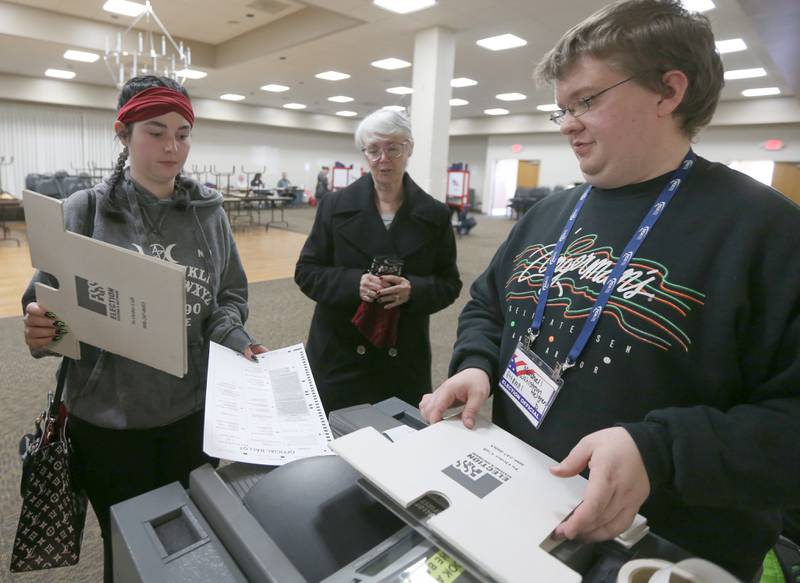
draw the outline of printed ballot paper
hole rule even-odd
[[[213,342],[210,348],[206,397],[204,432],[204,451],[209,455],[230,460],[265,465],[281,465],[300,458],[332,454],[328,446],[332,436],[310,369],[304,347],[299,344],[257,355],[258,362],[249,361],[238,353]]]
[[[460,418],[453,418],[432,425],[394,443],[370,426],[333,440],[331,448],[358,471],[381,496],[412,515],[422,515],[423,531],[438,540],[445,551],[469,561],[475,572],[484,574],[483,579],[507,583],[527,583],[531,581],[578,583],[582,577],[540,546],[557,525],[580,503],[586,483],[582,477],[558,478],[548,472],[554,461],[500,428],[479,418],[474,430],[465,429]]]
[[[187,373],[187,359],[185,315],[185,267],[161,260],[65,230],[62,202],[25,189],[23,195],[27,231],[32,265],[58,279],[58,290],[37,282],[36,287],[37,302],[55,314],[68,325],[69,330],[60,341],[48,345],[49,350],[74,359],[80,359],[80,341],[180,377]]]

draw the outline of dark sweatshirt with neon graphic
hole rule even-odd
[[[651,495],[640,510],[655,532],[695,554],[717,563],[744,579],[752,578],[781,530],[780,509],[800,506],[800,208],[775,191],[727,167],[700,159],[628,266],[576,366],[565,373],[565,384],[538,430],[531,425],[516,404],[501,389],[494,388],[493,421],[556,460],[563,459],[583,436],[618,424],[630,432],[642,455],[651,485]],[[519,221],[471,290],[471,298],[461,314],[450,374],[474,366],[487,372],[495,388],[522,334],[530,327],[546,265],[563,227],[584,186],[545,197]],[[559,258],[535,352],[551,366],[565,359],[617,258],[670,177],[670,173],[649,181],[611,190],[593,189]]]

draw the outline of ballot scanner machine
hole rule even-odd
[[[298,460],[276,468],[234,463],[215,470],[207,464],[191,473],[188,491],[176,482],[113,506],[111,510],[114,579],[119,583],[240,582],[263,583],[468,583],[492,581],[456,549],[424,530],[426,507],[399,509],[338,456],[322,456]],[[615,582],[619,567],[631,559],[645,557],[676,561],[689,557],[685,551],[652,533],[639,529],[638,542],[583,544],[566,540],[549,552],[577,572],[585,583]],[[394,397],[374,405],[362,405],[330,413],[330,425],[336,438],[370,425],[391,439],[426,426],[417,409]]]

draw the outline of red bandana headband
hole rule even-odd
[[[191,103],[183,93],[166,87],[157,86],[149,88],[138,93],[126,102],[118,111],[117,121],[127,124],[154,118],[166,113],[175,112],[179,114],[189,122],[190,126],[194,125],[194,114]]]

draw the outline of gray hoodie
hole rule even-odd
[[[164,426],[203,408],[209,342],[214,341],[241,352],[253,341],[243,327],[247,316],[247,282],[227,218],[222,208],[222,194],[184,178],[174,196],[162,201],[133,181],[127,172],[116,189],[117,206],[109,206],[107,182],[95,187],[96,207],[93,230],[94,238],[186,267],[186,319],[190,370],[181,379],[106,351],[81,343],[81,359],[74,362],[69,371],[64,402],[72,415],[96,425],[116,429],[139,429]],[[89,190],[74,193],[64,203],[65,224],[68,231],[87,233]],[[33,283],[38,281],[52,286],[57,284],[48,273],[36,272],[23,297],[23,307],[36,299]]]

